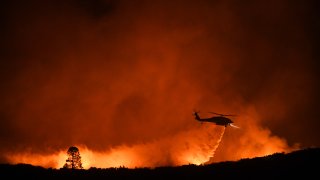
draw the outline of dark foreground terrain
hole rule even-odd
[[[128,168],[109,168],[105,169],[95,168],[91,168],[87,170],[50,169],[46,169],[41,167],[24,164],[13,165],[3,164],[0,165],[0,179],[83,179],[158,179],[233,179],[270,179],[291,178],[316,179],[320,179],[320,148],[310,148],[302,150],[296,151],[287,154],[281,153],[277,153],[272,155],[250,159],[244,159],[234,162],[224,162],[200,166],[192,165],[188,165],[176,167],[160,167],[152,169],[146,168],[126,169]]]

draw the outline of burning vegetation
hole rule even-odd
[[[64,164],[63,168],[74,169],[81,169],[83,168],[82,165],[80,153],[78,148],[73,146],[69,148],[67,152],[68,156],[68,157],[65,164]]]

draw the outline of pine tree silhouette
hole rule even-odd
[[[82,165],[80,153],[78,148],[74,146],[73,146],[69,148],[67,152],[68,157],[65,164],[64,164],[63,168],[74,169],[81,169],[83,168]]]

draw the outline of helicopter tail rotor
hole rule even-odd
[[[200,111],[196,111],[194,108],[193,112],[193,116],[194,115],[196,120],[200,120],[200,118],[198,114],[199,112],[200,114]]]
[[[200,113],[201,112],[194,109],[193,110],[193,115]]]

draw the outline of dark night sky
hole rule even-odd
[[[263,1],[193,1],[189,0],[157,1],[68,0],[64,1],[5,1],[0,4],[0,99],[0,162],[7,162],[7,153],[20,153],[26,150],[37,153],[49,153],[64,149],[72,144],[82,144],[93,150],[104,150],[124,144],[131,145],[153,141],[192,129],[196,125],[191,115],[194,108],[204,111],[214,111],[238,114],[239,118],[236,122],[241,126],[253,126],[255,130],[248,128],[248,132],[227,132],[216,155],[219,160],[235,159],[231,154],[222,152],[225,148],[244,150],[245,142],[234,142],[241,138],[251,140],[262,129],[268,129],[272,135],[286,140],[289,147],[299,143],[301,147],[320,146],[319,115],[319,81],[319,50],[320,34],[319,1],[295,1],[285,0]]]

